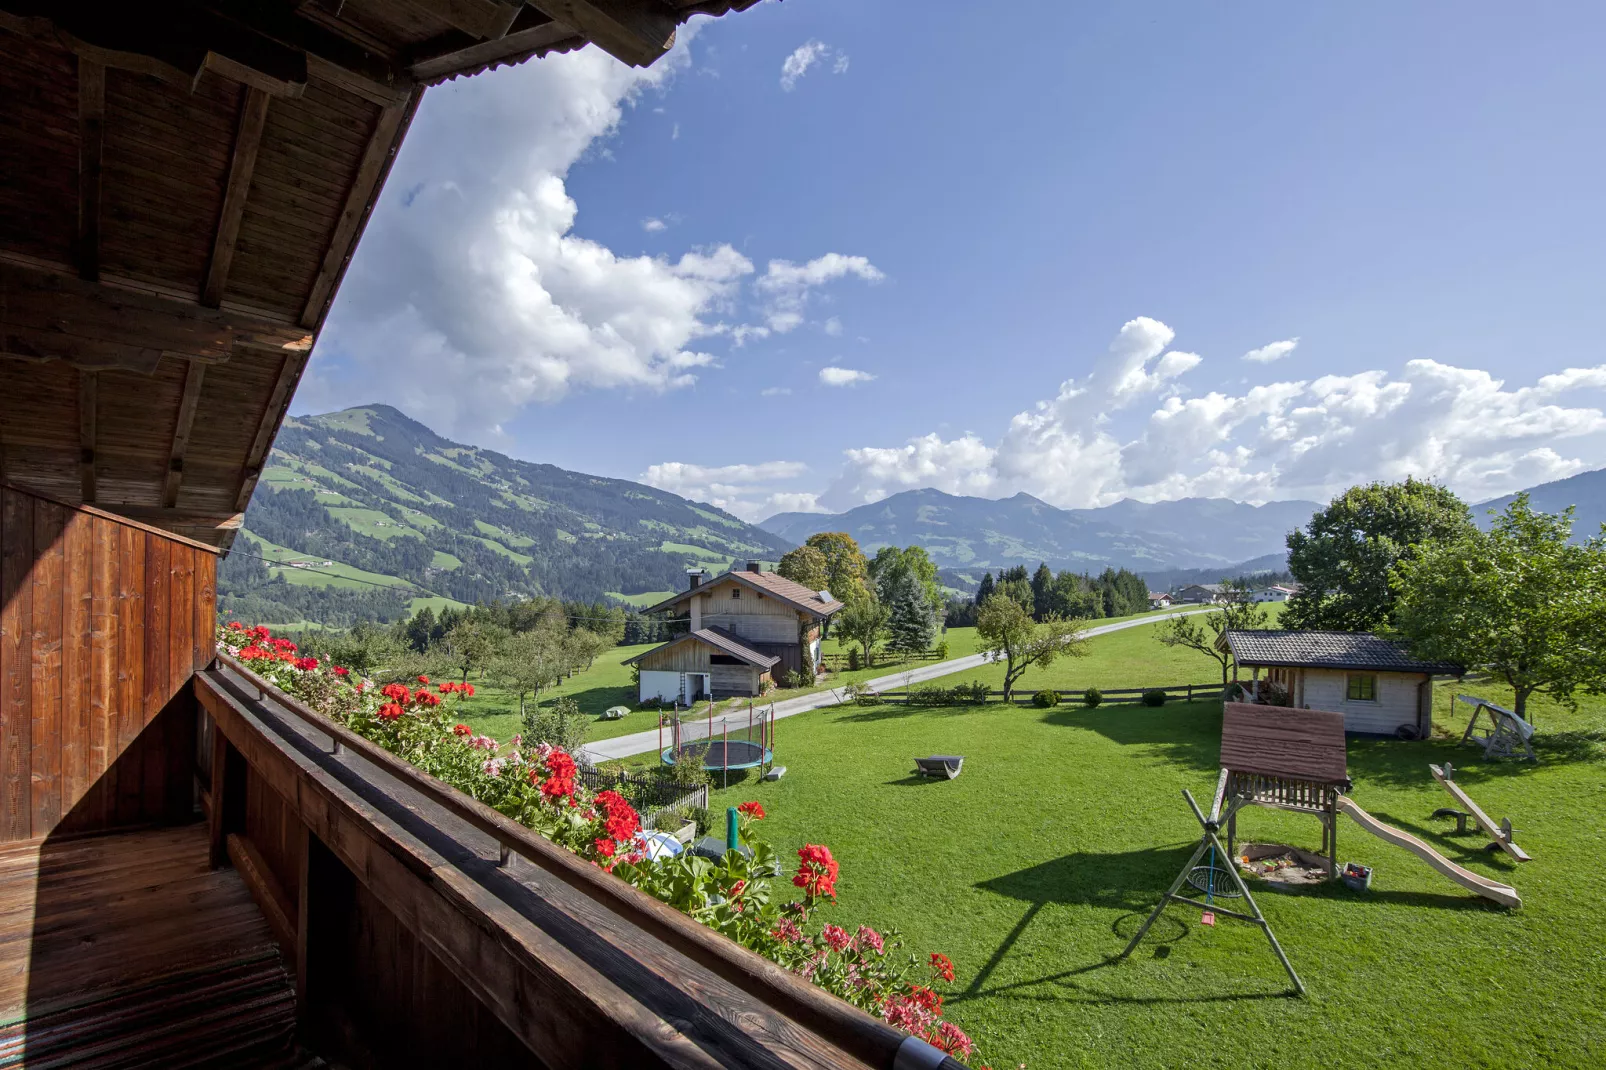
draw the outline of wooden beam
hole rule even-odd
[[[105,98],[105,67],[79,56],[78,61],[79,124],[79,211],[77,235],[77,258],[81,278],[93,281],[99,278],[103,137]]]
[[[259,478],[272,442],[283,419],[306,358],[306,353],[288,352],[285,356],[270,399],[260,418],[257,433],[248,454],[235,507],[243,515]]]
[[[596,45],[631,66],[646,67],[662,57],[674,44],[677,19],[673,10],[658,0],[530,0],[531,5],[558,21],[572,27]]]
[[[206,366],[199,362],[189,362],[172,441],[163,495],[163,506],[170,509],[176,507],[184,470],[184,462],[194,421],[197,411]]]
[[[225,194],[215,234],[211,259],[200,299],[202,305],[215,308],[220,305],[234,254],[267,114],[269,95],[258,88],[247,87],[241,108]]]
[[[315,279],[300,319],[302,326],[315,330],[321,323],[346,268],[422,95],[422,89],[417,89],[402,103],[382,109],[369,138],[365,151],[335,227],[318,274]]]
[[[574,29],[527,5],[522,11],[507,34],[499,39],[479,41],[457,31],[423,43],[409,54],[411,73],[421,81],[429,82],[450,77],[465,70],[475,70],[502,62],[517,62],[529,56],[583,47],[586,42]]]
[[[93,504],[97,498],[96,465],[98,374],[80,370],[78,376],[79,381],[78,406],[79,411],[81,496],[83,504]]]

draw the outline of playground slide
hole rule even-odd
[[[1414,853],[1442,875],[1475,893],[1508,907],[1519,907],[1522,903],[1516,889],[1481,876],[1452,862],[1413,835],[1378,821],[1346,796],[1340,795],[1337,801],[1338,810],[1352,818],[1361,828],[1385,841]]]

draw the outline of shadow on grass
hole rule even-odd
[[[1161,708],[1132,705],[1098,707],[1062,706],[1044,715],[1041,720],[1046,724],[1081,728],[1093,731],[1120,745],[1149,747],[1166,760],[1197,771],[1214,771],[1219,767],[1221,720],[1221,704],[1217,699],[1187,703],[1169,703]]]
[[[633,709],[635,698],[632,689],[628,686],[617,686],[613,687],[595,687],[571,693],[566,696],[573,699],[583,713],[593,716],[598,716],[610,707],[622,705]],[[543,700],[543,705],[550,705],[552,700],[548,698]]]
[[[945,716],[981,715],[987,712],[1005,712],[992,703],[986,706],[966,705],[913,705],[901,703],[885,703],[868,707],[849,707],[855,712],[838,714],[836,720],[841,723],[872,723],[928,713]]]

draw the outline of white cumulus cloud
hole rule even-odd
[[[667,224],[664,220],[657,218],[647,218],[642,221],[641,225],[643,230],[650,233],[662,232],[667,229]]]
[[[816,39],[812,39],[797,48],[787,56],[782,65],[780,83],[783,90],[789,92],[794,89],[800,79],[817,66],[823,67],[829,61],[833,75],[845,73],[849,67],[849,57],[844,53]]]
[[[1281,359],[1292,353],[1300,341],[1296,338],[1273,342],[1249,351],[1243,354],[1242,360],[1257,363],[1270,363]]]
[[[841,387],[874,380],[874,375],[865,371],[834,366],[828,366],[821,369],[818,374],[819,381],[826,386]]]
[[[801,325],[804,319],[804,310],[812,292],[830,283],[850,277],[873,283],[881,282],[886,276],[864,256],[831,252],[802,264],[780,259],[769,261],[765,273],[753,283],[765,308],[768,327],[776,333],[785,333]]]
[[[640,477],[643,483],[698,501],[706,502],[749,521],[785,511],[820,511],[817,495],[811,492],[773,489],[775,484],[793,480],[808,473],[808,465],[797,461],[778,461],[710,466],[671,461],[650,466]]]

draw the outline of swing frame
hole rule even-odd
[[[1291,981],[1293,994],[1304,997],[1306,989],[1280,945],[1238,870],[1231,855],[1222,844],[1218,836],[1222,823],[1231,821],[1238,809],[1252,801],[1248,796],[1237,796],[1232,799],[1225,815],[1220,814],[1220,795],[1209,817],[1201,811],[1190,791],[1183,789],[1182,793],[1203,831],[1197,847],[1168,890],[1116,959],[1126,958],[1138,946],[1153,924],[1168,906],[1175,902],[1198,908],[1202,906],[1217,915],[1235,918],[1257,925],[1263,932]],[[1212,849],[1228,863],[1224,867],[1248,908],[1248,913],[1219,906],[1212,902],[1202,902],[1197,898],[1178,893],[1207,851]]]

